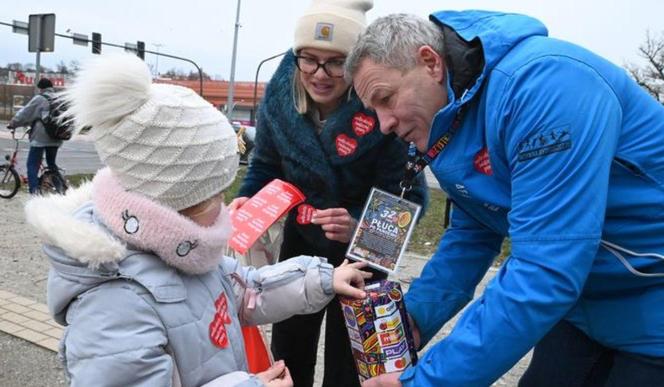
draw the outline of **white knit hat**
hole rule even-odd
[[[62,98],[68,103],[77,128],[91,126],[96,148],[102,161],[108,166],[125,190],[138,193],[175,210],[181,210],[197,204],[219,193],[231,184],[235,177],[239,159],[236,136],[226,117],[219,111],[189,88],[164,84],[152,84],[149,70],[146,64],[135,56],[128,54],[98,56],[82,68],[73,84],[66,90]]]
[[[336,51],[347,54],[355,43],[358,36],[364,29],[366,25],[365,13],[373,7],[373,0],[314,0],[296,24],[293,50],[297,53],[300,49],[305,47]]]

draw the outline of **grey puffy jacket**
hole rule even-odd
[[[55,319],[67,327],[59,350],[72,386],[260,386],[260,380],[248,373],[241,329],[242,324],[260,324],[279,321],[296,314],[312,313],[324,307],[333,297],[332,279],[333,268],[322,259],[302,256],[279,264],[258,269],[242,266],[234,259],[225,257],[217,270],[201,275],[187,275],[169,266],[152,254],[133,250],[112,236],[95,215],[92,203],[86,201],[90,198],[89,185],[60,197],[35,198],[26,205],[26,217],[46,241],[45,250],[52,264],[48,282],[48,305]],[[218,348],[210,340],[210,326],[219,310],[214,303],[223,298],[227,301],[230,321],[225,327],[228,337],[228,347]],[[83,262],[96,255],[117,256],[120,247],[127,249],[120,259],[92,268]]]
[[[43,90],[40,94],[35,95],[10,121],[10,125],[14,127],[27,126],[31,128],[30,137],[30,142],[31,146],[43,147],[50,146],[61,146],[62,140],[56,140],[46,133],[42,120],[48,116],[50,111],[50,105],[46,95],[50,95],[55,92],[51,87]]]

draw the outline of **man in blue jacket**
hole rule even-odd
[[[621,68],[578,46],[548,37],[544,24],[522,15],[477,11],[433,13],[428,21],[409,15],[392,15],[377,20],[362,34],[346,62],[347,72],[364,104],[377,112],[383,133],[393,133],[416,146],[419,152],[411,176],[427,163],[454,204],[449,227],[437,251],[406,295],[406,304],[424,344],[472,298],[475,287],[491,265],[505,236],[511,238],[511,255],[482,295],[467,308],[450,335],[423,354],[418,364],[400,374],[389,374],[368,380],[366,386],[481,386],[493,383],[535,345],[531,366],[520,382],[521,386],[664,385],[664,148],[664,107],[642,90]]]

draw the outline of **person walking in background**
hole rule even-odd
[[[237,198],[229,206],[235,210],[275,177],[296,185],[307,197],[306,204],[291,211],[286,220],[280,255],[281,260],[302,254],[324,256],[335,266],[342,262],[358,218],[372,186],[397,194],[407,159],[407,144],[392,135],[385,136],[380,132],[375,114],[365,108],[343,76],[345,57],[365,25],[365,13],[374,6],[371,0],[314,0],[296,24],[294,46],[286,55],[269,83],[258,113],[254,154]],[[286,360],[296,386],[304,387],[313,385],[319,334],[324,312],[308,315],[299,315],[273,326],[271,347],[276,358]],[[340,305],[335,298],[326,308],[325,355],[323,386],[356,386],[359,382]],[[427,188],[422,175],[406,197],[425,206],[427,201]],[[314,208],[313,218],[299,217],[309,205]],[[385,274],[374,273],[374,278],[384,278]]]
[[[56,163],[56,159],[59,147],[62,145],[62,140],[53,139],[46,131],[43,120],[47,119],[50,113],[50,98],[52,100],[54,91],[52,82],[48,78],[43,78],[38,81],[37,88],[41,91],[36,95],[12,118],[7,127],[13,129],[22,126],[30,126],[30,132],[29,134],[30,146],[27,159],[27,172],[29,192],[32,194],[38,191],[38,174],[45,153],[48,168],[55,172],[59,170]]]
[[[313,313],[323,308],[336,293],[364,298],[363,283],[371,274],[360,270],[360,263],[347,264],[335,269],[322,258],[303,256],[258,270],[240,265],[236,260],[222,255],[232,231],[229,213],[223,206],[223,190],[233,182],[238,166],[237,137],[225,116],[190,89],[174,85],[152,84],[148,66],[134,55],[102,56],[84,67],[63,96],[78,127],[89,125],[101,160],[108,166],[82,187],[70,190],[65,196],[35,197],[26,204],[26,218],[44,240],[44,249],[51,262],[48,284],[48,307],[57,322],[66,326],[59,351],[71,386],[151,386],[182,387],[253,386],[284,387],[293,386],[287,367],[282,360],[259,374],[249,374],[241,326],[276,322],[297,313]]]
[[[481,296],[467,308],[450,334],[426,352],[417,363],[400,374],[385,374],[367,381],[365,386],[489,386],[534,347],[532,362],[519,383],[521,387],[572,386],[664,386],[664,135],[664,107],[631,79],[625,70],[579,46],[550,37],[542,22],[524,15],[484,11],[443,11],[432,14],[429,20],[403,13],[380,18],[367,27],[347,59],[347,73],[364,104],[376,110],[383,131],[412,140],[423,155],[420,166],[430,161],[431,170],[453,203],[450,226],[443,236],[438,249],[404,297],[407,307],[421,336],[421,345],[428,343],[441,327],[473,298],[475,288],[499,253],[504,237],[511,239],[511,253]]]

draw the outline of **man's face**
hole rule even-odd
[[[430,128],[434,115],[447,101],[446,88],[442,86],[444,70],[439,56],[428,47],[424,45],[418,52],[418,62],[416,67],[405,72],[377,64],[366,58],[362,60],[353,78],[355,89],[365,106],[376,111],[380,124],[381,131],[385,134],[394,133],[407,142],[413,142],[419,151],[423,152],[427,150]]]

